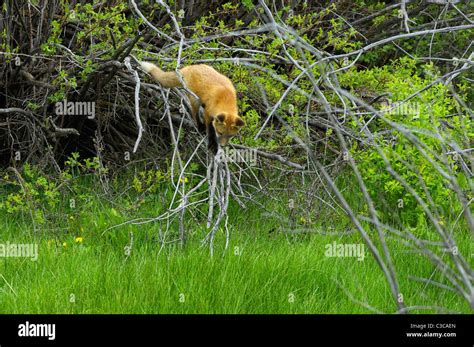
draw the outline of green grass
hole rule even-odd
[[[122,245],[111,245],[99,238],[86,238],[81,245],[71,239],[66,246],[50,244],[45,237],[39,238],[39,259],[35,262],[28,259],[5,258],[1,261],[0,300],[0,312],[5,313],[369,313],[369,310],[350,300],[341,286],[354,297],[382,311],[393,312],[395,307],[386,283],[374,260],[369,255],[362,262],[352,258],[331,258],[324,256],[325,244],[335,241],[353,243],[358,237],[338,238],[314,235],[308,240],[290,243],[283,237],[249,236],[237,231],[233,236],[227,254],[210,258],[208,248],[200,248],[198,243],[189,243],[184,249],[174,246],[160,251],[160,245],[152,242],[148,244],[136,242],[130,257],[127,259]],[[455,311],[470,312],[468,307],[456,294],[430,287],[408,280],[407,274],[420,274],[428,277],[433,267],[427,262],[415,262],[400,249],[392,248],[406,302],[419,305],[435,303]],[[32,242],[29,238],[11,240]],[[72,293],[76,302],[70,303]],[[142,232],[138,227],[136,233]]]
[[[329,230],[323,225],[333,225],[335,232],[347,230],[346,219],[333,216],[333,220],[321,217],[313,228],[313,233],[305,235],[286,235],[277,229],[287,222],[266,216],[258,209],[241,210],[237,205],[231,204],[229,223],[231,234],[229,247],[224,255],[224,235],[222,231],[217,234],[214,257],[210,257],[209,248],[200,244],[206,233],[203,222],[190,221],[187,225],[189,240],[183,249],[177,242],[162,247],[156,237],[160,227],[158,222],[140,225],[126,225],[103,233],[106,228],[138,216],[153,216],[158,214],[158,202],[165,193],[158,191],[146,201],[139,212],[128,212],[119,208],[120,202],[91,197],[83,207],[78,206],[74,212],[54,215],[53,211],[35,235],[29,214],[12,213],[0,213],[1,242],[22,243],[36,242],[39,246],[39,257],[36,262],[23,258],[0,258],[0,313],[372,313],[360,301],[382,312],[396,312],[396,307],[387,283],[375,261],[366,248],[365,259],[360,261],[353,257],[325,257],[325,245],[334,241],[341,243],[361,243],[361,238],[357,232],[340,235],[322,235]],[[411,254],[397,239],[388,239],[406,305],[437,306],[464,313],[471,312],[467,303],[456,293],[408,279],[410,275],[429,278],[434,270],[433,265],[420,255]],[[463,254],[472,254],[471,238],[467,231],[461,230],[457,233],[457,240]],[[123,248],[130,242],[130,231],[135,235],[131,254],[128,258]],[[415,313],[436,313],[435,309],[411,311]],[[433,279],[444,281],[437,270]],[[81,244],[75,241],[76,235],[85,238]],[[95,186],[88,183],[86,187],[92,192]],[[177,231],[173,223],[171,233]],[[271,209],[276,207],[269,203],[267,207]]]

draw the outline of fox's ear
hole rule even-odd
[[[235,121],[234,127],[239,128],[243,127],[245,124],[245,123],[242,118],[238,117],[237,117]]]
[[[220,114],[216,116],[215,115],[215,120],[216,120],[220,123],[224,123],[225,119],[225,115],[224,114]]]

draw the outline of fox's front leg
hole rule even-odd
[[[197,127],[200,132],[203,133],[207,130],[205,126],[202,122],[199,117],[199,111],[201,104],[200,100],[196,98],[193,96],[189,95],[189,97],[191,108],[191,113]]]
[[[211,124],[213,123],[210,123],[206,124],[206,129],[208,140],[208,150],[214,155],[216,155],[218,151],[219,145],[217,140],[217,136],[213,125]]]

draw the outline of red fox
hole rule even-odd
[[[216,153],[218,148],[217,143],[221,146],[227,145],[229,139],[236,135],[245,124],[242,118],[238,116],[238,112],[235,88],[229,78],[221,74],[210,66],[204,64],[185,66],[180,71],[186,84],[186,87],[196,95],[198,99],[189,93],[187,95],[189,99],[193,118],[200,131],[206,130],[208,135],[209,149]],[[183,86],[176,72],[165,72],[154,64],[146,62],[141,62],[142,69],[148,73],[164,87],[169,88]],[[204,109],[204,125],[199,118],[199,108],[202,105]]]

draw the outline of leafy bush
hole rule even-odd
[[[461,187],[467,188],[467,178],[459,169],[456,157],[443,154],[453,149],[448,146],[454,142],[467,147],[473,136],[472,124],[469,120],[469,114],[457,114],[458,106],[457,102],[449,93],[447,87],[440,82],[420,93],[405,103],[401,102],[434,81],[438,77],[435,68],[429,64],[417,66],[416,61],[408,58],[403,58],[383,67],[364,70],[352,69],[340,77],[341,84],[358,94],[371,93],[375,94],[388,93],[391,98],[379,104],[380,111],[388,120],[411,131],[424,149],[424,153],[400,131],[392,128],[378,117],[368,125],[374,137],[373,141],[379,146],[380,153],[375,146],[358,146],[355,142],[351,151],[373,199],[385,201],[385,215],[400,215],[405,223],[412,226],[424,222],[425,216],[421,206],[403,185],[389,173],[381,153],[385,156],[391,166],[414,190],[428,205],[432,201],[433,206],[444,210],[443,216],[460,214],[459,205],[448,180],[434,168],[433,163],[446,170],[453,170]],[[352,120],[352,126],[360,132],[362,126],[361,118]],[[466,90],[467,86],[461,84],[459,90]]]

